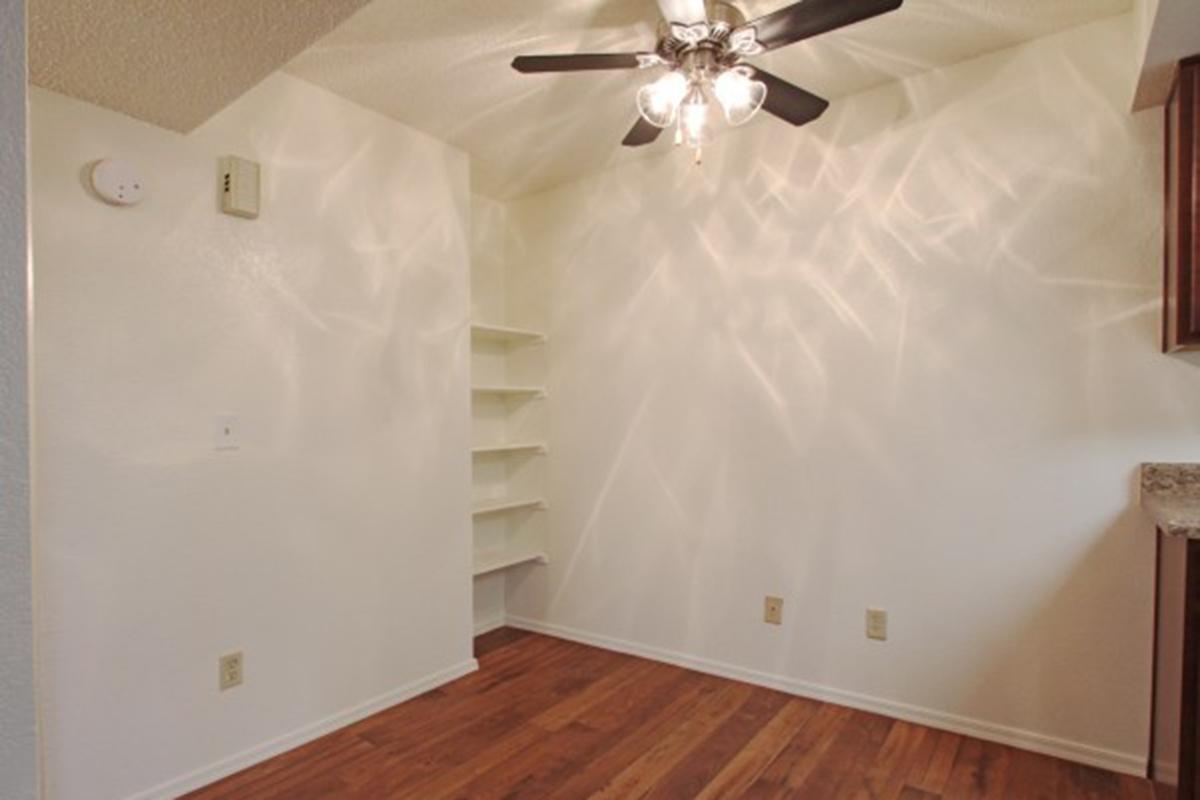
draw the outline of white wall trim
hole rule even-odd
[[[0,431],[0,483],[4,488],[0,495],[0,583],[0,794],[12,800],[33,800],[40,796],[40,756],[37,666],[37,627],[34,620],[36,562],[31,512],[32,462],[31,419],[34,407],[30,377],[32,333],[30,238],[31,218],[29,159],[31,155],[28,108],[27,31],[26,3],[6,0],[0,3],[0,235]]]
[[[336,713],[321,720],[177,778],[130,796],[128,800],[167,800],[201,787],[267,759],[280,754],[449,682],[478,670],[478,661],[472,658],[394,689],[357,706]]]
[[[474,635],[478,636],[492,631],[505,626],[509,622],[504,615],[500,615],[486,619],[476,621],[474,625]]]
[[[701,672],[765,687],[808,698],[880,714],[886,716],[1117,772],[1142,777],[1146,775],[1147,759],[1140,755],[1120,752],[1030,731],[807,682],[639,643],[527,618],[509,615],[506,624],[516,628],[544,634],[679,666]]]

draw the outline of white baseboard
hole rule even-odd
[[[501,615],[490,619],[476,621],[474,624],[474,635],[478,636],[492,631],[505,626],[507,623],[505,616]]]
[[[795,695],[849,707],[1047,755],[1116,772],[1138,776],[1146,776],[1147,759],[1140,755],[1120,752],[998,724],[793,679],[651,646],[527,618],[508,616],[505,622],[510,626],[675,665],[701,672],[778,690]]]
[[[334,714],[321,720],[192,772],[131,796],[128,800],[167,800],[201,787],[267,759],[280,754],[404,701],[477,670],[478,662],[472,658],[394,689],[359,705]]]

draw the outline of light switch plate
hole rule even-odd
[[[244,676],[243,671],[243,655],[241,650],[219,657],[219,688],[223,691],[242,684]]]

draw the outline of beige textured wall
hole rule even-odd
[[[1128,114],[1126,73],[1133,39],[1131,14],[841,100],[814,126],[794,132],[770,119],[717,141],[695,169],[683,153],[606,173],[511,206],[518,249],[511,263],[544,271],[551,360],[551,564],[508,579],[508,612],[554,629],[678,658],[791,689],[1134,772],[1144,764],[1148,715],[1153,532],[1137,510],[1133,483],[1141,460],[1198,460],[1200,360],[1160,355],[1157,335],[1161,292],[1161,114]],[[882,645],[863,635],[868,605],[889,610],[892,637]],[[785,597],[785,623],[780,629],[760,622],[764,594]]]
[[[277,73],[187,137],[41,89],[32,95],[38,420],[39,621],[48,796],[55,800],[174,795],[474,667],[471,653],[468,174],[463,153],[295,78]],[[263,214],[253,222],[217,213],[217,158],[230,152],[258,160],[263,166]],[[84,165],[101,156],[129,158],[143,169],[147,195],[139,207],[119,209],[99,202],[80,183]],[[245,685],[218,693],[217,658],[236,649],[245,653]],[[240,450],[215,450],[216,418],[233,413],[241,420]]]

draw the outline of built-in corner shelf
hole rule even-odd
[[[472,455],[495,455],[526,452],[542,454],[547,453],[547,446],[540,442],[518,442],[494,445],[480,446],[472,448]]]
[[[548,557],[543,551],[531,549],[513,549],[478,553],[476,554],[473,569],[474,577],[528,563],[537,563],[544,564],[548,563]]]
[[[473,505],[473,517],[525,509],[541,510],[548,506],[543,498],[532,498],[514,499],[504,498],[478,501]]]
[[[474,323],[471,327],[472,339],[479,341],[490,341],[513,345],[530,344],[545,342],[545,335],[536,331],[512,327]]]
[[[525,381],[544,382],[547,336],[540,331],[517,327],[473,322],[470,327],[471,348],[473,436],[479,437],[472,449],[474,494],[487,497],[473,502],[473,574],[486,597],[495,598],[497,590],[503,604],[504,571],[522,565],[547,563],[547,519],[540,512],[548,507],[543,490],[548,449],[545,437],[545,385],[523,385]],[[492,308],[504,308],[503,302],[492,302]]]
[[[518,386],[486,385],[477,385],[472,387],[473,394],[523,398],[537,398],[544,397],[546,393],[543,387]]]

